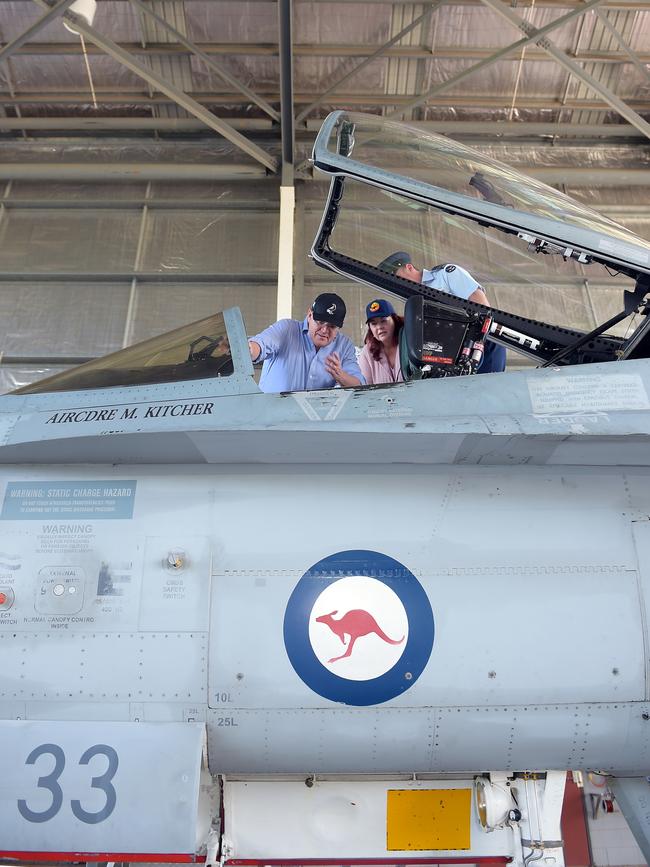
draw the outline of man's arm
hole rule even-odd
[[[468,300],[486,306],[490,306],[488,299],[483,289],[479,286],[469,297]]]
[[[484,290],[467,270],[457,265],[449,264],[445,266],[444,275],[448,290],[452,294],[470,301],[481,304],[485,306],[491,306]]]
[[[261,362],[277,354],[281,346],[285,339],[292,320],[284,319],[272,324],[258,334],[251,337],[248,341],[250,355],[253,362]]]

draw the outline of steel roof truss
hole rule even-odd
[[[621,48],[627,55],[635,66],[641,73],[647,81],[650,81],[650,71],[646,63],[643,62],[637,53],[628,46],[618,29],[612,24],[603,10],[599,9],[595,11],[603,25],[618,43]]]
[[[101,48],[110,56],[117,60],[140,77],[167,95],[175,102],[257,161],[273,172],[277,171],[277,161],[272,156],[201,105],[186,93],[139,62],[131,55],[122,49],[114,42],[86,23],[84,19],[68,10],[63,13],[64,17],[74,24],[76,30],[92,41]],[[40,6],[47,9],[51,8],[45,0],[33,0]]]
[[[434,55],[432,49],[426,46],[411,45],[387,47],[362,43],[346,43],[339,45],[324,42],[319,44],[299,43],[293,45],[294,56],[316,58],[367,57],[384,48],[383,56],[430,60]],[[234,55],[270,57],[278,56],[278,49],[276,43],[244,42],[209,42],[194,43],[199,50],[207,55]],[[182,56],[187,53],[180,44],[173,42],[158,42],[150,40],[144,47],[140,42],[122,41],[117,43],[130,53],[148,56]],[[81,45],[74,43],[32,42],[19,48],[19,54],[27,56],[49,55],[62,56],[72,56],[82,53]],[[435,47],[435,58],[481,59],[493,53],[495,49],[483,46],[446,45]],[[629,62],[617,51],[592,48],[581,48],[580,61],[603,64],[619,64]],[[527,58],[541,62],[553,60],[544,51],[533,49],[527,50]],[[650,63],[650,51],[636,51],[635,54],[644,65]],[[99,51],[93,44],[86,46],[88,55]],[[446,6],[453,6],[450,0],[445,0]]]
[[[150,6],[140,0],[130,0],[131,4],[143,13],[158,22],[163,28],[176,37],[179,43],[204,62],[206,66],[239,91],[260,108],[274,120],[279,121],[281,116],[268,102],[258,95],[232,75],[216,61],[209,56],[194,43],[153,10]]]
[[[407,25],[388,41],[379,47],[350,71],[328,88],[313,102],[299,113],[297,120],[298,124],[303,120],[331,94],[370,63],[387,52],[393,46],[418,25],[424,24],[433,12],[443,4],[446,0],[435,0],[422,14]]]
[[[49,11],[41,17],[16,38],[4,46],[0,51],[0,60],[5,61],[27,42],[38,32],[53,20],[62,14],[75,0],[60,0],[56,5],[49,7]]]
[[[527,36],[501,49],[452,77],[434,86],[386,115],[389,119],[403,116],[406,112],[426,102],[429,98],[458,83],[477,72],[523,47],[531,43],[541,41],[544,35],[575,17],[582,15],[591,8],[601,4],[604,0],[590,0],[582,6],[574,9],[539,29],[534,29],[528,25]]]
[[[577,63],[569,58],[566,53],[559,49],[549,39],[543,39],[535,42],[544,50],[551,55],[554,59],[588,87],[600,95],[602,99],[606,102],[648,138],[650,138],[650,124],[644,120],[641,116],[627,105],[610,90],[588,73]],[[513,11],[500,0],[480,0],[487,6],[491,8],[505,19],[525,33],[530,33],[533,29],[531,25]]]

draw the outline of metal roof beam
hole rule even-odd
[[[130,0],[132,5],[157,22],[167,31],[176,37],[179,43],[204,62],[207,66],[224,80],[238,90],[259,107],[275,121],[279,121],[280,117],[277,111],[265,100],[232,75],[218,63],[201,50],[197,45],[188,39],[148,5],[140,0]]]
[[[411,126],[456,137],[486,134],[507,137],[528,137],[543,136],[581,138],[639,138],[640,132],[627,123],[589,124],[513,121],[412,121]],[[0,117],[0,130],[66,131],[99,132],[159,131],[168,133],[205,131],[205,123],[194,118],[106,117],[42,117],[18,118]],[[277,132],[271,121],[263,119],[234,119],[229,120],[233,127],[262,133]],[[319,130],[323,120],[307,120],[301,134]]]
[[[556,47],[549,39],[538,39],[539,31],[535,30],[532,26],[509,7],[499,0],[481,0],[485,5],[491,8],[511,24],[527,34],[534,33],[534,41],[561,65],[581,81],[589,88],[601,96],[603,100],[647,137],[650,138],[650,124],[605,86],[583,69],[564,52]]]
[[[253,179],[265,176],[262,169],[255,165],[176,163],[154,163],[150,162],[134,163],[107,162],[95,163],[62,163],[0,162],[0,181],[15,180],[96,181],[130,180],[147,181],[151,180],[206,181],[240,180]],[[650,186],[650,169],[640,168],[584,168],[572,166],[520,166],[521,170],[550,184],[568,184],[574,186]],[[404,169],[396,166],[386,168],[398,173]]]
[[[546,136],[556,138],[560,137],[615,138],[639,138],[640,134],[636,128],[626,123],[595,124],[581,124],[545,122],[510,121],[411,121],[409,126],[454,137],[481,135],[512,137],[523,137]],[[323,122],[319,120],[309,120],[306,129],[317,131]]]
[[[469,67],[458,74],[438,84],[408,101],[386,115],[387,118],[399,117],[409,110],[426,102],[431,96],[436,95],[515,51],[533,42],[543,41],[545,34],[603,2],[603,0],[590,0],[577,9],[574,9],[539,29],[529,28],[527,36],[497,51],[483,60]],[[386,95],[385,103],[391,102]]]
[[[132,268],[113,272],[101,270],[41,272],[37,271],[0,271],[0,283],[15,282],[38,284],[66,283],[66,288],[74,284],[129,284],[135,275],[140,283],[164,285],[182,283],[198,284],[203,283],[235,285],[245,291],[256,285],[272,286],[276,281],[276,271],[248,272],[189,271],[175,272],[141,271],[136,273]],[[585,276],[562,276],[558,274],[551,275],[542,269],[539,273],[528,273],[524,279],[513,274],[500,276],[497,283],[504,286],[530,286],[536,283],[542,284],[551,282],[554,288],[585,287]],[[601,280],[588,280],[589,288],[600,293],[625,286],[626,278],[613,275],[608,280],[605,274]],[[326,284],[350,285],[348,278],[337,274],[320,271],[309,276],[307,280],[310,285]]]
[[[114,42],[86,23],[85,19],[67,10],[62,15],[73,24],[76,30],[102,48],[105,52],[145,80],[169,96],[171,100],[202,121],[207,125],[271,171],[276,172],[277,162],[274,157],[252,142],[224,121],[220,119],[183,91],[137,61]],[[44,0],[33,0],[40,6],[49,9],[49,4]]]
[[[278,0],[278,24],[280,55],[280,71],[281,117],[282,180],[282,186],[293,186],[293,180],[295,136],[293,77],[293,9],[292,0]]]
[[[153,271],[136,273],[132,270],[111,272],[103,271],[45,271],[41,272],[23,271],[0,271],[0,282],[47,283],[83,284],[96,283],[112,284],[121,283],[130,283],[133,277],[137,276],[139,284],[146,283],[163,284],[188,283],[224,284],[228,286],[237,285],[245,290],[256,285],[273,285],[276,281],[276,272],[195,272],[183,271],[161,272]]]
[[[217,181],[265,177],[266,173],[258,164],[193,164],[144,162],[138,163],[103,162],[99,163],[12,163],[0,161],[0,180],[45,180],[78,181],[142,180]]]
[[[422,14],[407,25],[387,42],[378,48],[364,60],[328,88],[312,103],[300,112],[297,118],[297,124],[302,121],[330,95],[374,60],[383,55],[413,29],[427,21],[430,16],[445,0],[435,0]]]
[[[21,105],[50,104],[87,106],[90,101],[87,88],[68,88],[64,91],[24,90],[13,93],[0,91],[0,104],[11,105]],[[560,96],[533,96],[523,95],[518,98],[518,108],[543,109],[568,109],[610,112],[611,108],[601,100],[581,97],[562,100]],[[156,93],[152,96],[146,92],[127,89],[121,91],[105,90],[96,87],[97,100],[100,104],[113,105],[122,105],[126,102],[135,105],[153,105],[175,101],[165,93]],[[350,108],[364,106],[406,105],[414,99],[407,95],[394,93],[360,92],[341,93],[336,101]],[[456,95],[436,95],[436,107],[503,108],[507,94],[498,94],[474,96]],[[231,93],[193,92],[188,96],[204,105],[211,104],[241,106],[241,96]],[[294,103],[304,105],[312,101],[313,93],[294,92]],[[648,110],[647,100],[639,99],[629,100],[628,105],[642,111]],[[269,91],[270,98],[279,102],[280,98],[278,91]],[[425,94],[424,101],[429,99]]]
[[[516,8],[553,8],[562,9],[578,7],[582,5],[582,0],[518,0]],[[620,10],[635,10],[648,11],[648,0],[606,0],[604,8]],[[394,6],[406,5],[413,6],[413,0],[355,0],[355,2],[371,4],[382,4]],[[447,0],[452,6],[477,6],[481,5],[482,0]],[[311,0],[311,2],[322,3],[332,3],[349,4],[351,0]],[[232,3],[232,0],[204,0],[204,2],[210,2],[216,5],[225,2]],[[6,3],[14,3],[18,0],[0,0],[0,7]],[[184,4],[186,0],[167,0],[167,2]],[[256,2],[277,2],[277,0],[256,0]],[[32,2],[32,0],[24,0],[24,2]]]
[[[646,80],[650,82],[650,71],[648,67],[638,54],[629,47],[621,34],[618,30],[609,20],[604,12],[600,9],[596,12],[600,21],[618,43],[621,48]]]
[[[350,43],[338,45],[330,43],[306,43],[293,45],[294,56],[309,57],[367,57],[375,54],[378,49],[383,48],[382,56],[415,59],[482,59],[496,52],[496,47],[458,46],[446,46],[436,47],[435,51],[425,46],[395,46],[388,48],[367,44]],[[279,56],[279,49],[277,43],[234,43],[203,42],[194,44],[203,55]],[[22,56],[73,56],[82,54],[81,44],[74,42],[59,43],[53,42],[30,42],[19,49],[18,54]],[[141,42],[118,42],[119,46],[130,53],[150,56],[188,54],[187,49],[182,44],[171,42],[165,43],[149,41],[144,47]],[[586,48],[580,51],[580,61],[607,64],[625,64],[632,61],[619,52]],[[531,60],[553,62],[552,58],[540,49],[528,48],[526,57]],[[644,64],[650,64],[650,52],[638,52],[634,55]],[[91,44],[86,46],[88,55],[102,53],[98,47]],[[447,6],[451,0],[445,0]]]
[[[140,210],[145,204],[149,211],[209,211],[213,213],[230,213],[237,212],[278,214],[279,207],[275,198],[264,201],[263,199],[215,200],[211,198],[197,199],[192,196],[185,197],[182,186],[176,199],[164,198],[158,199],[141,197],[112,199],[102,198],[61,198],[57,199],[41,198],[3,197],[0,201],[0,207],[8,209],[26,210],[96,210],[117,211]],[[265,180],[269,182],[266,192],[269,196],[274,195],[277,187],[277,178],[268,175]],[[247,181],[246,176],[228,179],[229,183],[234,180],[243,183]],[[256,189],[263,190],[264,185],[260,185],[260,179],[254,179]],[[115,184],[110,181],[111,188],[115,189]],[[650,215],[646,218],[650,221]]]
[[[0,61],[6,61],[14,54],[39,31],[53,20],[61,15],[76,0],[61,0],[53,6],[48,11],[12,41],[4,45],[0,51]]]
[[[98,117],[79,116],[75,117],[38,117],[18,118],[0,117],[0,130],[54,130],[65,131],[70,130],[91,132],[96,131],[125,132],[146,130],[166,132],[193,132],[206,131],[206,126],[204,122],[195,118],[114,117]],[[266,119],[232,118],[228,122],[233,128],[264,132],[268,132],[276,128],[271,121]]]
[[[244,198],[225,201],[206,198],[198,199],[193,196],[185,196],[185,191],[180,187],[177,198],[145,198],[139,197],[118,199],[114,198],[65,198],[65,187],[61,191],[62,198],[28,198],[5,196],[0,199],[0,207],[9,210],[27,211],[32,210],[64,210],[79,211],[86,210],[127,211],[140,210],[145,204],[149,210],[180,212],[195,211],[208,211],[212,213],[256,213],[279,214],[279,205],[274,194],[278,179],[268,175],[260,188],[268,195],[275,198],[253,200]],[[599,212],[614,219],[650,223],[650,216],[644,195],[642,200],[629,204],[599,204]],[[386,202],[382,206],[382,211],[405,214],[407,210],[404,205],[396,201]],[[305,210],[312,213],[320,213],[322,206],[318,201],[303,202]],[[350,213],[367,213],[367,208],[361,203],[354,205],[350,203],[347,207]],[[246,177],[228,179],[246,184]],[[327,184],[327,180],[321,177],[314,181]],[[256,189],[260,184],[260,179],[255,179]]]

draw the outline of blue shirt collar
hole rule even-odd
[[[302,323],[302,330],[303,340],[306,346],[309,350],[315,354],[318,354],[319,348],[315,346],[309,334],[308,325],[308,320],[306,316]]]

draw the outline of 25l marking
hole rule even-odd
[[[98,789],[104,793],[106,800],[104,805],[100,810],[92,812],[85,809],[79,799],[72,799],[69,804],[73,815],[79,820],[87,824],[97,824],[108,818],[116,807],[117,795],[112,782],[119,765],[118,754],[114,748],[105,744],[95,744],[87,749],[79,760],[78,765],[88,765],[95,756],[104,756],[109,763],[103,774],[91,778],[90,787]],[[66,759],[64,751],[58,744],[46,743],[38,746],[30,753],[25,762],[26,765],[34,765],[44,754],[54,757],[54,768],[50,773],[39,777],[35,787],[47,789],[51,794],[53,800],[47,810],[37,811],[30,808],[25,799],[17,800],[17,807],[23,818],[32,823],[42,823],[48,821],[58,814],[63,804],[64,796],[59,780],[65,767]]]

